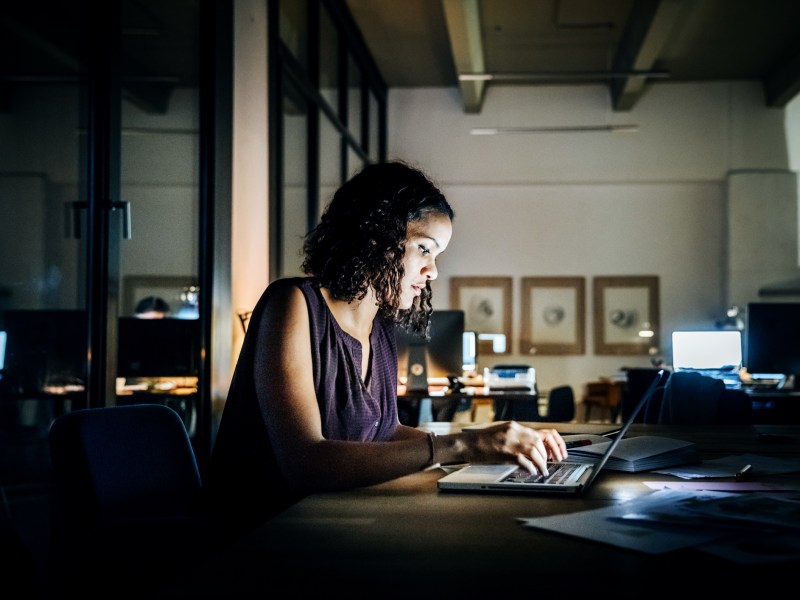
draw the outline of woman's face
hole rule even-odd
[[[415,298],[425,289],[427,281],[436,279],[438,272],[435,262],[437,256],[445,250],[452,236],[452,224],[450,219],[445,215],[438,213],[432,213],[419,220],[409,223],[404,256],[403,260],[404,276],[401,282],[400,301],[399,309],[407,309],[411,307]]]

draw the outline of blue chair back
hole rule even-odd
[[[138,519],[189,516],[196,507],[201,487],[200,473],[191,444],[183,423],[175,411],[163,405],[131,405],[73,411],[56,419],[51,427],[49,441],[58,502],[70,515],[74,525],[84,527],[93,523],[121,518]]]
[[[548,393],[547,402],[548,407],[546,416],[540,420],[551,422],[568,422],[573,420],[575,416],[575,401],[574,392],[571,386],[567,385],[553,387]]]
[[[49,438],[54,480],[53,575],[60,589],[68,590],[76,597],[147,597],[173,580],[183,570],[219,547],[225,539],[223,531],[203,510],[201,478],[191,443],[183,422],[175,411],[163,405],[147,404],[78,410],[62,415],[50,427]]]
[[[693,372],[676,372],[671,374],[664,388],[663,398],[661,403],[658,422],[664,424],[689,424],[702,425],[725,424],[749,424],[752,420],[752,402],[745,392],[738,390],[728,390],[722,380]]]

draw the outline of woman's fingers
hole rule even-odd
[[[534,447],[534,448],[529,457],[522,453],[517,454],[518,463],[527,469],[532,473],[540,473],[547,478],[549,474],[547,467],[547,455]]]
[[[560,461],[567,457],[567,451],[565,443],[558,432],[554,430],[540,430],[539,432],[542,436],[545,444],[549,450],[547,454],[552,457],[553,460]]]
[[[533,473],[537,472],[547,475],[547,459],[561,461],[567,456],[566,445],[558,432],[552,429],[542,429],[536,430],[513,421],[497,425],[485,430],[475,438],[476,444],[473,449],[479,450],[482,445],[485,449],[474,456],[482,455],[481,461],[496,460],[500,458],[506,460],[513,457],[522,467]]]
[[[547,465],[548,449],[545,442],[545,438],[533,429],[514,424],[509,430],[507,442],[511,442],[516,441],[516,445],[512,443],[507,445],[514,448],[518,463],[532,472],[537,472],[547,475]],[[527,465],[532,462],[535,467],[534,471]],[[516,436],[516,440],[512,439]]]
[[[565,443],[556,430],[544,429],[536,430],[522,426],[518,435],[522,446],[526,446],[534,448],[545,457],[550,457],[552,460],[559,461],[563,460],[567,455]]]
[[[522,453],[517,454],[517,461],[519,465],[533,475],[541,472],[538,466]]]

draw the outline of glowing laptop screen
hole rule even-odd
[[[722,331],[676,331],[672,333],[672,346],[673,370],[738,370],[742,363],[742,349],[741,332],[737,330],[724,330]]]

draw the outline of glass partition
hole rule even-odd
[[[271,166],[271,180],[277,182],[271,189],[271,214],[277,217],[270,219],[270,279],[297,274],[301,260],[302,238],[316,223],[328,200],[341,183],[366,163],[383,160],[385,104],[385,95],[374,91],[366,103],[367,90],[386,90],[384,85],[344,3],[330,0],[284,0],[272,5],[271,17],[280,22],[278,36],[270,37],[270,70],[281,75],[272,78],[270,93],[270,125],[275,133],[272,143],[278,146],[270,151],[280,158]],[[347,72],[346,80],[342,74],[345,68]]]

